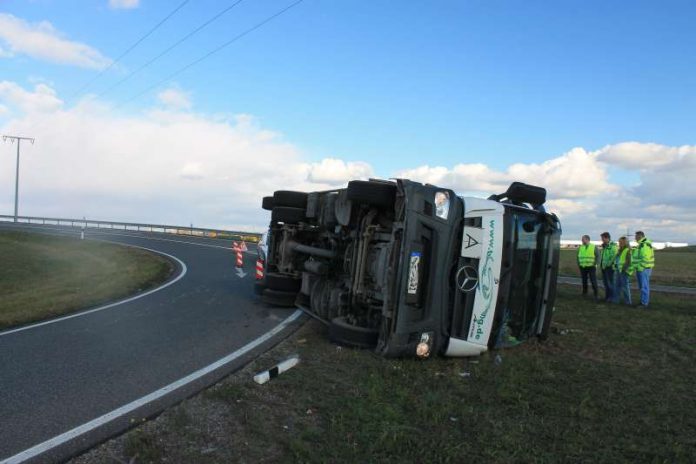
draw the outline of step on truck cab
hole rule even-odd
[[[546,191],[542,188],[515,182],[503,193],[487,199],[457,196],[452,190],[401,179],[394,181],[373,180],[349,182],[346,188],[317,192],[278,191],[263,200],[263,208],[271,212],[264,279],[256,284],[263,301],[273,305],[298,306],[329,326],[329,336],[334,342],[373,349],[383,356],[475,356],[491,348],[513,345],[534,337],[547,338],[555,298],[561,228],[558,218],[544,210]]]

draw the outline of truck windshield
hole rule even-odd
[[[543,217],[535,212],[509,208],[507,212],[510,216],[508,224],[510,231],[513,263],[510,282],[510,289],[505,320],[507,328],[506,335],[509,341],[520,341],[533,335],[536,328],[542,302],[548,246]]]

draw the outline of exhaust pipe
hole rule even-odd
[[[301,253],[324,258],[332,259],[336,257],[336,253],[334,251],[316,247],[309,246],[293,242],[290,247],[291,250],[295,252]]]

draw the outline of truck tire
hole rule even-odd
[[[295,301],[297,296],[297,292],[287,292],[269,289],[265,289],[262,294],[261,299],[264,303],[275,306],[288,307],[295,307]]]
[[[344,345],[362,348],[371,348],[377,345],[379,334],[378,330],[363,327],[355,326],[347,322],[345,317],[337,317],[332,319],[329,325],[329,338],[332,342]]]
[[[305,214],[305,210],[300,208],[290,207],[277,207],[279,206],[273,208],[271,218],[272,222],[280,222],[288,224],[296,224],[306,219]]]
[[[382,208],[393,208],[396,196],[396,187],[394,184],[371,181],[349,181],[347,189],[347,199],[354,203],[363,203]]]
[[[265,196],[267,197],[263,197],[262,204],[262,208],[265,210],[271,211],[273,209],[274,205],[274,198],[271,196]]]
[[[299,291],[301,286],[301,279],[294,278],[277,273],[266,273],[264,280],[266,288],[287,292],[293,292],[295,293]]]
[[[306,209],[307,205],[308,194],[304,192],[294,191],[276,191],[273,196],[274,206],[277,207],[279,206],[286,207],[300,208],[304,210]]]

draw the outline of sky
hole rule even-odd
[[[262,230],[269,219],[260,199],[278,189],[322,189],[342,186],[351,178],[406,177],[452,188],[464,195],[500,193],[515,179],[548,188],[548,208],[561,216],[565,239],[609,230],[615,235],[642,228],[654,240],[696,242],[696,111],[696,27],[696,3],[689,1],[631,2],[453,1],[243,0],[217,1],[91,0],[0,0],[0,133],[36,137],[36,143],[21,146],[20,214],[183,224],[210,227]],[[13,214],[15,145],[0,142],[0,214]]]

